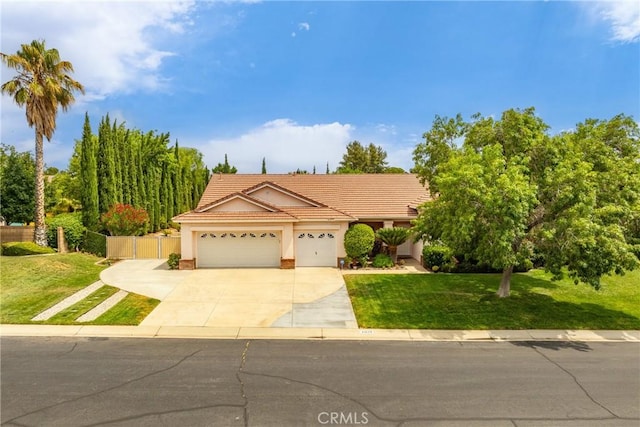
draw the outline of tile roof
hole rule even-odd
[[[244,220],[291,219],[308,220],[315,219],[358,220],[410,219],[416,216],[416,207],[430,198],[428,190],[422,185],[415,174],[334,174],[328,175],[290,174],[214,174],[211,179],[195,211],[179,215],[174,220],[186,219],[198,221],[231,219]],[[267,182],[309,200],[315,201],[325,206],[317,207],[278,207],[282,212],[208,212],[196,213],[199,209],[210,206],[235,193],[247,193]]]

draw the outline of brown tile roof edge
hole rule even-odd
[[[319,174],[315,175],[299,174],[213,174],[202,196],[197,209],[235,193],[242,193],[247,190],[268,183],[291,193],[324,205],[355,220],[363,218],[394,219],[410,219],[416,216],[415,208],[424,201],[430,200],[429,190],[423,186],[415,174]],[[286,207],[279,206],[278,208],[286,212]]]

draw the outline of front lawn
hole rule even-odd
[[[99,273],[106,267],[95,264],[101,259],[91,255],[79,253],[60,254],[14,257],[0,257],[0,323],[17,324],[43,323],[48,324],[76,324],[75,319],[117,291],[117,289],[110,287],[103,287],[87,298],[68,308],[45,322],[31,322],[33,317],[83,288],[99,280]],[[138,324],[157,305],[159,301],[137,295],[130,294],[113,308],[94,321],[86,324]]]
[[[602,279],[602,288],[599,292],[584,284],[575,285],[568,279],[552,283],[549,275],[539,270],[533,270],[527,273],[514,274],[512,278],[511,297],[501,299],[495,296],[501,275],[491,274],[446,274],[402,275],[346,275],[345,279],[359,326],[364,328],[420,329],[640,329],[640,271],[629,272],[624,276],[607,276]]]

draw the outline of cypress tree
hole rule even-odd
[[[139,143],[137,147],[137,157],[138,197],[138,206],[145,208],[148,214],[150,214],[149,209],[148,201],[146,191],[146,181],[148,178],[148,176],[144,174],[143,167],[143,159],[142,148],[143,142],[142,135],[138,134],[138,138]]]
[[[115,182],[115,195],[117,203],[123,203],[123,190],[122,167],[122,137],[123,125],[117,127],[117,121],[114,121],[111,132],[114,160]]]
[[[183,193],[182,176],[182,170],[180,158],[180,151],[177,139],[174,148],[174,157],[176,166],[173,175],[173,189],[172,193],[173,197],[173,210],[174,214],[178,214],[183,212],[183,207],[181,202],[183,198],[182,193]]]
[[[97,230],[99,221],[97,163],[96,154],[96,142],[92,133],[88,113],[85,113],[85,118],[81,143],[80,175],[81,189],[82,219],[83,225],[91,230]]]
[[[130,143],[129,138],[130,131],[128,129],[124,129],[124,133],[121,148],[121,157],[122,165],[121,169],[122,187],[122,199],[123,203],[134,205],[133,204],[132,200],[131,187],[132,180],[131,175],[131,168],[130,151],[129,147]]]
[[[113,145],[109,115],[102,119],[99,128],[97,158],[97,173],[99,204],[99,212],[104,213],[108,211],[110,207],[116,203],[116,187],[115,164]]]
[[[262,162],[262,174],[267,174],[266,165],[266,161],[265,157],[263,157]],[[225,161],[226,159],[226,154],[225,156]]]

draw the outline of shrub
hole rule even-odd
[[[397,261],[397,247],[401,245],[407,241],[409,237],[410,233],[409,229],[401,227],[395,227],[391,228],[384,228],[377,230],[376,237],[386,244],[389,248],[390,254],[394,263]]]
[[[78,249],[82,242],[84,237],[84,233],[86,229],[82,224],[80,213],[72,213],[68,214],[60,214],[47,221],[47,237],[48,245],[53,248],[58,248],[57,235],[57,228],[62,226],[67,246],[70,250],[74,250]]]
[[[30,255],[43,254],[56,253],[53,249],[49,247],[43,247],[36,244],[32,242],[8,242],[1,245],[1,249],[0,254],[4,256],[21,256]]]
[[[87,230],[85,232],[84,239],[81,245],[81,249],[86,252],[91,253],[97,256],[106,257],[106,236],[102,234]]]
[[[127,204],[116,204],[111,207],[108,212],[102,215],[101,220],[103,224],[112,236],[135,236],[143,234],[149,219],[147,212],[142,208],[136,208]]]
[[[431,268],[434,266],[438,266],[441,270],[443,265],[450,263],[452,256],[452,251],[448,247],[441,245],[428,245],[424,247],[422,252],[423,260],[423,264],[425,268]]]
[[[345,234],[344,241],[344,246],[347,254],[352,258],[359,258],[368,254],[373,248],[375,240],[375,234],[372,228],[365,224],[355,224],[349,228]]]
[[[179,263],[181,256],[181,254],[175,253],[171,253],[168,258],[167,263],[168,265],[170,270],[174,270],[179,268]]]
[[[366,255],[362,255],[362,256],[358,258],[358,261],[363,268],[366,268],[368,265],[369,257]]]
[[[376,268],[389,268],[394,266],[394,263],[390,256],[389,256],[385,254],[379,254],[374,257],[374,258],[372,262],[372,266]]]

